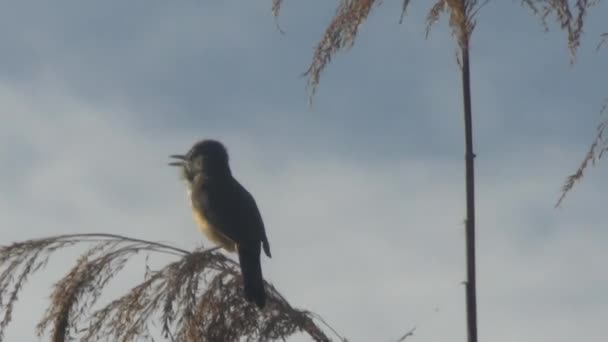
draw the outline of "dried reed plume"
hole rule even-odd
[[[526,5],[536,14],[541,18],[541,22],[547,31],[548,27],[547,18],[553,15],[561,28],[565,30],[567,35],[568,46],[573,62],[580,44],[584,25],[584,20],[590,8],[602,0],[577,0],[573,6],[569,4],[569,0],[522,0],[522,3]]]
[[[310,102],[315,95],[322,73],[331,60],[339,51],[351,48],[354,44],[360,26],[365,22],[373,7],[381,4],[381,0],[340,0],[334,16],[327,27],[322,38],[315,48],[312,61],[304,75],[308,77],[307,87],[310,91]],[[488,0],[483,1],[471,0],[464,1],[460,0],[437,0],[430,10],[427,16],[427,36],[430,29],[443,13],[447,12],[450,16],[450,24],[459,44],[462,46],[464,38],[468,39],[475,25],[474,20],[477,12]],[[278,16],[281,8],[282,0],[273,0],[273,15]],[[406,13],[410,0],[402,0],[400,23]]]
[[[175,341],[265,341],[282,340],[297,332],[305,333],[315,341],[332,341],[314,321],[331,328],[317,314],[293,308],[270,283],[266,283],[268,298],[267,307],[262,311],[243,300],[240,273],[236,263],[214,249],[187,251],[164,244],[109,234],[77,234],[35,239],[0,247],[0,341],[3,340],[5,329],[11,321],[14,306],[28,276],[44,267],[54,251],[78,244],[89,243],[88,247],[68,273],[55,284],[50,299],[50,304],[37,327],[39,337],[50,332],[52,342],[60,342],[76,339],[80,341],[131,341],[154,340],[149,326],[160,326],[165,338]],[[99,309],[93,310],[105,286],[126,264],[135,254],[163,253],[173,255],[178,259],[157,270],[149,270],[146,266],[146,275],[141,283]],[[347,341],[338,335],[340,341]]]
[[[608,142],[604,136],[604,133],[608,125],[608,120],[604,120],[596,128],[597,133],[590,147],[583,160],[575,172],[567,177],[565,182],[562,187],[560,196],[555,205],[556,208],[560,206],[566,196],[573,188],[575,184],[583,178],[585,170],[590,164],[594,166],[597,160],[601,159],[603,155],[608,149]],[[608,33],[602,33],[600,36],[600,40],[595,49],[598,50],[608,41]],[[608,99],[605,99],[599,114],[604,114],[608,107]]]
[[[542,23],[548,30],[547,17],[554,15],[561,28],[567,32],[568,47],[571,55],[571,62],[574,62],[576,54],[580,46],[584,25],[584,21],[591,7],[599,3],[601,0],[577,0],[573,6],[569,5],[568,0],[522,0],[522,3],[527,5],[536,14],[540,16]],[[576,183],[582,179],[586,168],[590,165],[594,165],[596,161],[600,159],[608,148],[608,143],[604,137],[604,132],[608,124],[608,120],[598,124],[597,133],[589,149],[578,168],[575,172],[567,177],[555,206],[559,207],[567,195],[573,188]],[[600,40],[596,47],[596,51],[604,44],[608,38],[608,33],[604,33],[600,35]],[[601,113],[604,113],[608,104],[607,99],[602,106]]]
[[[595,165],[596,161],[602,158],[605,152],[608,151],[608,140],[603,136],[608,125],[608,120],[605,120],[598,125],[596,130],[597,130],[596,136],[588,151],[576,171],[576,172],[568,176],[561,190],[561,194],[555,206],[555,207],[559,207],[567,195],[573,188],[575,184],[583,178],[585,169],[590,165]],[[602,115],[608,107],[608,99],[605,100],[601,110]]]

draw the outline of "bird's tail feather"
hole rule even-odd
[[[259,308],[264,308],[266,300],[266,295],[260,260],[260,255],[244,249],[240,248],[238,250],[239,261],[243,280],[245,298],[250,302],[254,301]]]

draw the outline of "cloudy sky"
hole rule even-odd
[[[106,232],[168,242],[184,248],[194,248],[205,241],[192,222],[182,182],[166,163],[168,154],[184,152],[199,138],[217,138],[228,146],[235,176],[257,197],[271,243],[273,258],[263,260],[264,275],[296,306],[314,310],[353,341],[391,341],[414,326],[418,327],[412,341],[465,341],[464,298],[464,177],[461,90],[454,45],[444,21],[435,27],[428,41],[424,39],[426,2],[414,0],[404,24],[398,24],[401,1],[387,1],[372,13],[353,49],[336,57],[325,73],[312,108],[308,107],[305,79],[299,76],[309,65],[314,46],[334,12],[335,1],[285,1],[279,22],[286,34],[277,32],[268,1],[53,1],[8,0],[0,14],[0,244],[63,233]],[[515,1],[493,1],[482,10],[472,46],[472,70],[477,160],[479,340],[496,341],[603,341],[608,310],[605,201],[608,181],[605,162],[592,169],[559,210],[553,208],[565,177],[575,169],[591,143],[605,91],[606,51],[592,52],[603,26],[599,15],[590,16],[578,65],[570,66],[563,31],[544,32],[537,19]],[[6,341],[34,341],[33,330],[52,283],[67,271],[68,258],[56,259],[26,287]],[[607,13],[605,1],[595,13]]]

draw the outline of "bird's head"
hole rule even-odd
[[[181,167],[181,176],[191,184],[197,177],[208,178],[215,178],[230,175],[230,171],[227,151],[223,144],[215,140],[203,140],[194,144],[190,150],[184,155],[171,155],[170,157],[178,160],[169,163],[169,165]]]

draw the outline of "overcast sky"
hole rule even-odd
[[[465,341],[464,298],[464,176],[461,86],[454,45],[444,20],[424,39],[427,2],[413,1],[403,24],[398,24],[401,1],[387,1],[373,12],[350,52],[338,54],[323,76],[313,107],[308,107],[305,79],[299,76],[308,66],[315,45],[334,12],[335,0],[285,1],[279,23],[286,33],[282,36],[275,28],[270,1],[44,1],[8,0],[0,14],[0,244],[63,233],[106,232],[168,242],[190,250],[205,242],[192,221],[184,188],[175,170],[166,165],[168,155],[185,152],[197,139],[214,138],[223,141],[229,150],[234,175],[255,195],[267,227],[273,258],[263,258],[264,275],[296,306],[315,311],[353,341],[390,341],[417,325],[414,341]],[[606,161],[591,170],[558,210],[553,208],[565,177],[574,171],[591,142],[606,89],[606,49],[593,53],[601,32],[607,31],[601,16],[608,8],[604,1],[589,19],[577,65],[571,67],[563,31],[544,32],[537,19],[516,1],[491,1],[481,12],[472,44],[473,111],[477,160],[478,284],[479,335],[481,341],[599,341],[605,339],[605,321],[608,316],[607,232],[604,200],[608,183]],[[29,341],[53,282],[66,272],[70,259],[58,257],[26,287],[6,341]]]

